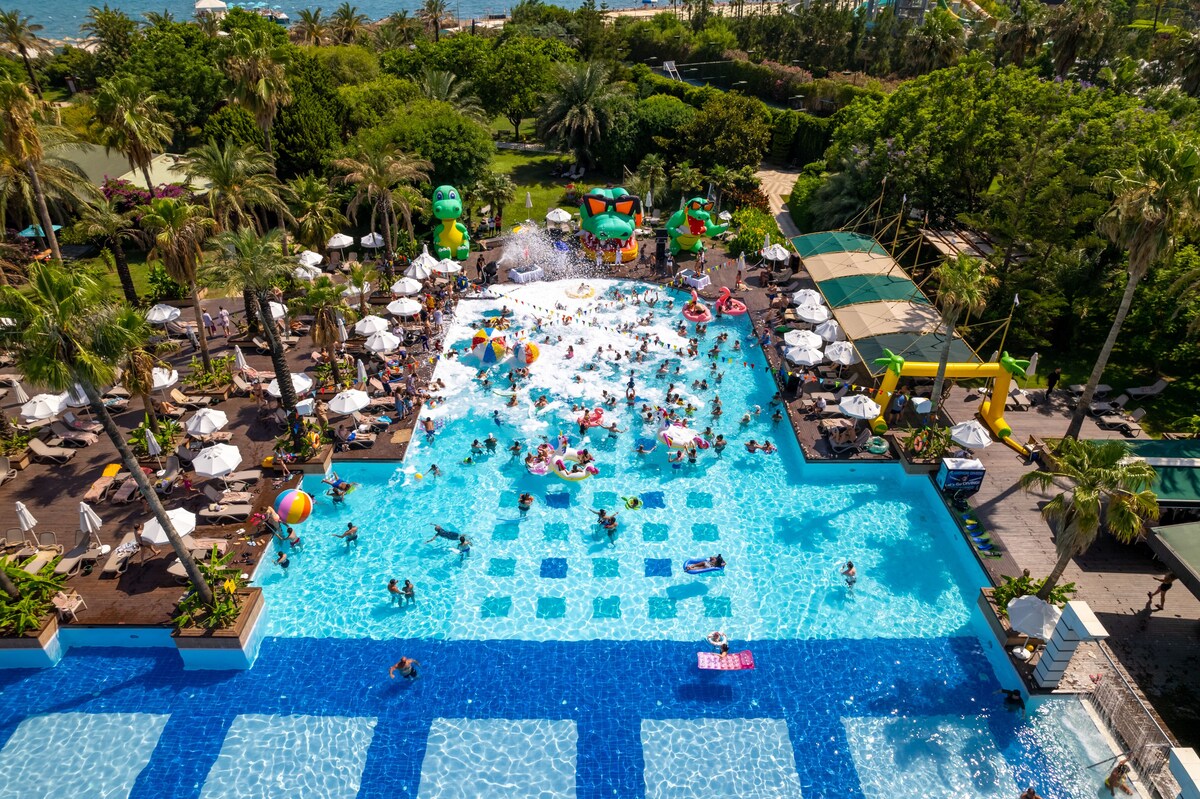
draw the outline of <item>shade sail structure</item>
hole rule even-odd
[[[843,277],[877,274],[893,274],[905,277],[903,269],[889,256],[885,254],[858,252],[832,253],[811,256],[803,259],[803,264],[814,281],[820,284],[825,281]]]
[[[1200,521],[1151,528],[1152,533],[1147,540],[1152,550],[1195,596],[1200,596]]]
[[[928,300],[916,283],[901,273],[877,275],[856,275],[830,279],[822,282],[820,286],[828,304],[832,308],[866,302],[893,300],[902,300],[922,304],[929,304]]]
[[[846,231],[826,231],[799,236],[792,239],[793,245],[802,258],[828,253],[843,252],[872,252],[886,255],[884,248],[871,237]]]
[[[874,364],[875,359],[883,357],[885,348],[909,361],[935,362],[939,360],[945,337],[941,331],[923,334],[899,333],[858,338],[854,340],[854,345],[870,373],[878,376],[884,369]],[[965,363],[978,363],[979,358],[964,341],[956,337],[951,345],[950,362]]]
[[[881,301],[844,307],[837,310],[836,317],[846,336],[852,340],[893,333],[925,333],[935,331],[941,323],[939,312],[931,306],[898,301]]]

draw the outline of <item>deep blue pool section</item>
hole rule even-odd
[[[627,799],[645,795],[640,725],[643,719],[760,718],[785,720],[806,799],[863,797],[841,719],[858,717],[939,716],[982,718],[1020,785],[1035,784],[1043,795],[1057,795],[1042,753],[1020,741],[1021,717],[1003,710],[995,677],[976,638],[965,637],[923,640],[761,641],[751,644],[759,669],[740,673],[700,672],[696,667],[696,643],[674,642],[377,641],[369,640],[267,639],[255,668],[248,672],[184,672],[171,650],[76,649],[55,670],[0,672],[0,745],[24,718],[43,713],[135,712],[171,715],[149,765],[137,779],[132,799],[197,798],[233,719],[240,714],[353,716],[378,718],[363,775],[360,799],[417,796],[429,725],[436,718],[571,719],[578,725],[577,796]],[[387,668],[403,654],[423,662],[422,677],[414,682],[388,679]]]

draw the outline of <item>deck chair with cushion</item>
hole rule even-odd
[[[226,524],[246,521],[252,512],[253,506],[247,503],[242,504],[218,505],[200,510],[198,514],[199,518],[208,524]]]
[[[153,401],[156,413],[161,417],[168,417],[176,421],[180,421],[186,413],[186,409],[178,406],[166,401]]]
[[[88,490],[83,499],[85,502],[100,502],[107,498],[110,492],[118,482],[115,475],[105,474],[95,480]]]
[[[98,442],[99,438],[95,433],[72,430],[60,421],[53,421],[49,427],[54,437],[63,445],[73,447],[86,447]]]
[[[253,388],[252,384],[248,381],[239,373],[232,374],[232,382],[234,386],[234,395],[239,396],[249,396]]]
[[[140,547],[134,532],[130,531],[125,534],[119,544],[111,552],[108,559],[102,569],[101,576],[106,577],[115,577],[125,572],[128,566],[129,560],[139,551]]]
[[[1029,410],[1032,406],[1032,402],[1021,388],[1014,387],[1010,392],[1006,404],[1006,408],[1022,411]]]
[[[365,449],[373,447],[376,441],[376,436],[372,433],[361,433],[355,432],[354,437],[336,441],[337,446],[340,450]]]
[[[1139,422],[1146,416],[1146,410],[1143,408],[1138,408],[1131,412],[1126,418],[1122,419],[1117,429],[1123,433],[1135,437],[1139,436],[1144,431]]]
[[[155,484],[155,488],[157,493],[165,495],[171,492],[179,480],[182,470],[182,463],[177,455],[172,454],[166,460],[162,475]]]
[[[1165,379],[1159,378],[1153,385],[1137,387],[1127,389],[1126,391],[1131,397],[1144,400],[1155,397],[1164,392],[1168,385]]]
[[[349,415],[360,429],[365,426],[372,431],[379,432],[387,430],[390,424],[388,421],[356,411]]]
[[[28,444],[32,459],[37,462],[64,465],[76,455],[76,450],[55,446],[50,446],[38,439],[33,437]]]
[[[72,411],[68,411],[63,414],[63,421],[68,428],[76,431],[92,433],[98,434],[103,432],[103,428],[100,422],[80,420]]]
[[[854,440],[847,442],[836,442],[831,438],[829,443],[832,452],[837,455],[849,453],[856,453],[862,450],[866,446],[872,435],[870,428],[864,428]]]
[[[214,546],[217,550],[218,557],[225,555],[227,551],[229,542],[223,539],[201,538],[188,540],[188,549],[193,558],[197,560],[206,560],[211,556]]]
[[[80,569],[84,562],[94,562],[99,559],[101,551],[99,544],[95,542],[90,534],[82,533],[80,539],[72,549],[67,551],[56,565],[54,570],[55,574],[69,577],[75,575]]]
[[[112,496],[110,501],[114,504],[118,505],[127,504],[138,498],[138,486],[136,481],[126,472],[126,477],[122,482],[118,475],[119,486],[116,491]]]
[[[215,397],[197,396],[191,396],[183,394],[179,389],[173,388],[170,393],[171,400],[175,403],[186,408],[193,409],[197,409],[207,407],[215,404],[219,401]]]
[[[211,482],[207,482],[202,488],[202,494],[213,503],[222,504],[241,504],[253,502],[255,492],[247,491],[224,490]]]
[[[186,322],[179,319],[166,323],[165,328],[169,336],[173,338],[188,338],[188,329],[197,330],[195,322]]]
[[[17,470],[11,467],[10,459],[7,457],[0,456],[0,486],[6,482],[13,479],[17,476]]]
[[[33,575],[38,573],[62,553],[62,548],[58,546],[40,548],[31,560],[22,565],[22,570],[28,574]]]

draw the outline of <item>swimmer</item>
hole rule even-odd
[[[411,581],[406,579],[403,586],[402,591],[406,604],[415,604],[415,586]]]
[[[287,526],[287,541],[292,549],[294,549],[302,547],[302,541],[298,535],[291,526]]]
[[[643,444],[639,442],[637,448],[635,452],[639,455],[643,455],[648,454],[651,450],[647,450]]]
[[[419,677],[416,666],[421,665],[419,660],[405,657],[401,657],[397,663],[390,667],[389,672],[389,677],[394,679],[397,671],[406,679],[413,680]]]
[[[998,693],[1004,694],[1004,700],[1006,707],[1015,711],[1019,710],[1023,718],[1026,714],[1026,707],[1022,692],[1018,689],[1001,689]]]
[[[619,428],[617,422],[614,422],[605,429],[608,430],[609,438],[617,438],[619,433],[625,432],[624,430]]]
[[[472,456],[483,455],[483,447],[481,443],[478,439],[472,441],[470,448]]]
[[[569,359],[573,359],[575,356],[573,345],[569,345],[567,351],[565,358]]]
[[[428,439],[432,440],[436,434],[436,426],[434,420],[430,417],[425,417],[421,422],[422,427]]]
[[[853,590],[855,584],[857,580],[857,575],[856,570],[852,561],[847,561],[844,568],[839,572],[845,579],[848,589]]]
[[[727,447],[727,442],[723,435],[718,434],[714,441],[713,447],[717,453],[721,453]]]
[[[521,453],[523,447],[520,441],[514,440],[508,449],[509,452],[515,457]]]
[[[441,471],[436,464],[431,464],[427,472],[432,476],[436,477],[441,476],[442,472]]]
[[[771,417],[772,423],[778,424],[783,418],[781,411],[777,408],[774,412]]]
[[[426,544],[430,543],[439,538],[450,539],[448,540],[457,541],[460,535],[458,532],[448,530],[439,525],[433,524],[435,534],[425,541]]]
[[[357,546],[358,534],[359,532],[357,527],[350,521],[347,525],[347,529],[341,534],[335,535],[336,538],[343,539],[348,548],[351,543]]]
[[[521,494],[518,501],[518,507],[522,512],[526,512],[531,508],[534,503],[534,496],[526,492]]]
[[[387,589],[389,594],[389,603],[397,605],[400,604],[402,593],[397,579],[393,578],[388,581]]]
[[[283,569],[285,573],[290,564],[289,558],[285,552],[281,550],[277,553],[277,557],[275,563]]]
[[[767,439],[760,448],[760,452],[761,451],[767,454],[771,454],[777,451],[777,448]]]
[[[541,396],[534,403],[535,407],[540,409],[546,407],[548,404],[548,400],[545,396]]]
[[[486,448],[489,453],[494,453],[498,444],[498,440],[490,432],[484,442]]]
[[[1115,796],[1116,789],[1120,789],[1124,794],[1133,794],[1132,789],[1125,783],[1130,769],[1127,760],[1121,759],[1116,765],[1105,780],[1104,784],[1109,790],[1111,796]]]
[[[751,422],[752,418],[750,413],[746,413],[740,420],[740,425],[744,426],[748,426]]]
[[[758,451],[759,447],[758,443],[753,438],[744,444],[748,452],[754,453]]]
[[[690,564],[685,566],[685,571],[692,572],[710,568],[725,568],[726,562],[721,554],[719,553],[698,563]]]
[[[1031,785],[1022,793],[1018,799],[1043,799],[1040,795],[1036,793],[1035,789]]]
[[[460,555],[460,561],[471,554],[472,542],[464,535],[460,535],[458,541],[458,546],[457,548]]]
[[[497,409],[493,410],[492,417],[493,422],[498,426],[502,426],[502,421],[500,415],[500,411]]]
[[[687,458],[690,465],[695,465],[697,462],[697,450],[695,446],[691,446],[687,448]]]

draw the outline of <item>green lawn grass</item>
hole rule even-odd
[[[517,188],[516,198],[505,210],[506,224],[528,217],[541,221],[551,208],[562,207],[574,213],[578,207],[566,203],[565,196],[566,187],[571,181],[565,178],[554,177],[550,174],[559,163],[566,160],[567,156],[504,150],[498,150],[493,159],[493,170],[510,176]],[[602,186],[611,181],[609,176],[590,173],[578,186],[585,190],[594,186]],[[532,203],[532,209],[526,209],[526,196],[527,192]]]

